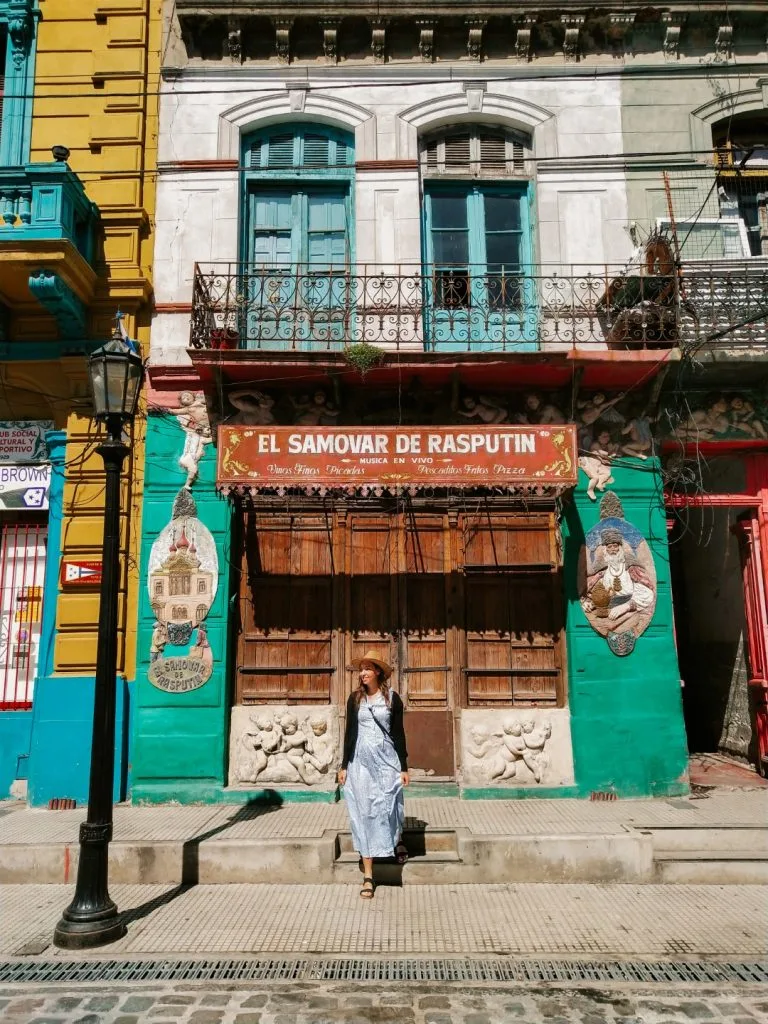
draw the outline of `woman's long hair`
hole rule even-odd
[[[390,689],[388,681],[384,677],[383,671],[377,664],[373,663],[379,689],[383,696],[388,707],[390,704]],[[364,697],[367,693],[359,674],[358,679],[358,685],[357,689],[354,693],[356,704],[359,705]]]

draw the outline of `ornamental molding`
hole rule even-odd
[[[690,117],[691,149],[695,152],[705,153],[712,149],[712,125],[723,119],[737,114],[763,111],[768,105],[768,78],[759,78],[755,83],[755,87],[750,89],[742,89],[735,93],[712,99],[691,112]]]
[[[401,158],[418,158],[418,135],[458,123],[475,121],[477,117],[478,91],[484,89],[486,82],[465,82],[460,92],[425,100],[402,112],[399,116],[408,137],[402,145],[406,151],[399,154]],[[533,136],[533,149],[537,156],[557,156],[556,122],[552,112],[517,96],[510,96],[484,91],[481,95],[482,122],[497,124],[522,131]]]
[[[38,269],[30,275],[28,285],[31,293],[45,309],[55,317],[62,338],[77,338],[86,336],[87,317],[85,306],[57,273],[43,269]]]
[[[29,55],[32,40],[34,36],[34,21],[40,17],[40,12],[34,9],[34,0],[9,0],[4,10],[0,9],[0,16],[5,14],[7,21],[7,27],[11,50],[11,61],[16,70],[21,70]]]
[[[217,158],[239,160],[241,135],[274,123],[309,118],[315,121],[356,133],[356,155],[362,159],[375,159],[375,120],[372,112],[347,100],[329,95],[323,90],[314,91],[308,87],[299,88],[292,86],[284,91],[253,97],[223,112],[219,119]]]

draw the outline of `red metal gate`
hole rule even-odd
[[[763,551],[759,519],[756,513],[747,513],[737,523],[737,534],[739,538],[742,562],[747,630],[747,650],[749,669],[749,685],[757,739],[757,768],[764,777],[768,771],[768,604],[766,597],[763,574],[763,562],[767,553]]]
[[[0,710],[31,708],[33,685],[38,665],[41,634],[47,529],[43,523],[16,522],[0,523]]]

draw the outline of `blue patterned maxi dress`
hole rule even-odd
[[[380,691],[371,699],[362,697],[358,710],[358,734],[353,758],[348,764],[344,795],[348,810],[354,847],[362,857],[384,858],[393,856],[395,844],[401,833],[404,820],[404,798],[399,758],[392,741],[382,729],[389,733],[391,713]],[[381,726],[377,725],[374,716]]]

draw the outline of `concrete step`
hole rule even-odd
[[[692,856],[685,858],[662,858],[655,861],[655,881],[672,884],[751,885],[768,885],[768,861],[761,859],[748,859],[732,857],[716,857],[698,858]]]
[[[458,842],[457,831],[453,829],[435,828],[418,829],[406,827],[403,831],[403,841],[411,857],[415,857],[438,852],[458,852]],[[338,832],[338,850],[340,854],[344,854],[354,852],[351,831]]]
[[[762,884],[768,880],[768,859],[760,829],[662,830],[625,830],[595,834],[509,835],[474,835],[464,828],[409,829],[405,837],[411,856],[404,869],[394,862],[381,868],[381,878],[397,884],[512,883],[537,882],[607,883],[669,882]],[[276,838],[227,837],[226,833],[197,842],[135,840],[110,843],[110,881],[116,884],[212,884],[268,882],[290,884],[348,882],[357,877],[357,855],[353,852],[350,833],[333,830],[316,837]],[[80,851],[77,843],[0,843],[0,883],[73,883]]]
[[[439,851],[412,857],[402,866],[394,860],[374,860],[373,875],[376,885],[431,884],[456,884],[462,882],[462,863],[457,852]],[[334,863],[333,882],[348,884],[361,883],[363,875],[359,867],[359,859],[356,853],[348,852],[340,855]]]
[[[754,855],[768,859],[768,827],[755,826],[715,827],[711,828],[691,827],[656,827],[638,830],[643,834],[651,837],[655,856],[670,852],[706,854],[710,851],[733,851],[748,855]]]

